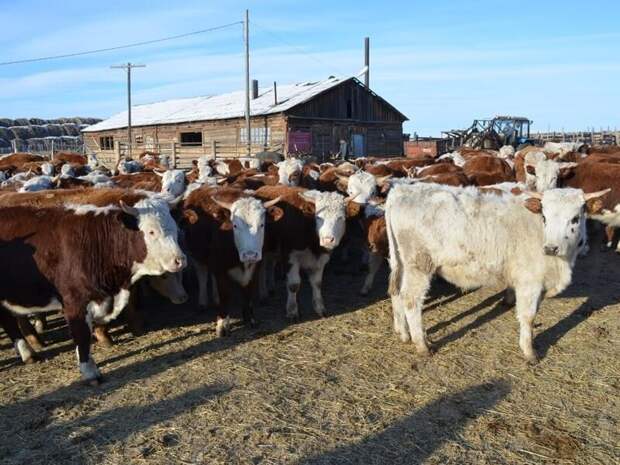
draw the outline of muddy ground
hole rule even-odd
[[[163,305],[148,299],[149,333],[136,339],[119,326],[112,332],[118,344],[109,349],[94,347],[94,355],[106,379],[98,389],[81,385],[74,355],[63,321],[55,316],[46,337],[45,361],[29,366],[19,365],[7,338],[0,334],[0,464],[132,463],[237,464],[540,464],[620,464],[620,255],[600,252],[596,244],[588,257],[579,261],[573,285],[560,297],[544,301],[537,320],[536,345],[543,360],[532,368],[520,356],[514,310],[502,304],[500,289],[487,289],[465,294],[438,280],[424,312],[425,324],[438,352],[429,359],[417,358],[411,345],[401,343],[393,333],[390,303],[386,296],[386,269],[369,297],[358,296],[362,274],[342,274],[332,265],[324,281],[324,294],[331,316],[320,321],[312,314],[308,285],[302,291],[303,322],[290,325],[284,318],[284,289],[256,312],[262,325],[253,331],[237,325],[230,338],[215,339],[213,312],[196,312],[194,300],[183,306]]]

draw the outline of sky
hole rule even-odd
[[[34,0],[0,0],[0,62],[98,49],[175,35],[241,21],[246,8],[250,9],[251,76],[264,85],[320,80],[330,76],[356,76],[363,67],[363,37],[371,37],[370,87],[410,118],[404,131],[425,136],[439,136],[442,130],[468,127],[474,119],[506,114],[530,117],[535,131],[620,127],[620,3],[616,0],[550,0],[503,2],[480,0],[414,0],[373,2],[316,0],[312,2],[265,0],[255,2],[188,0],[182,2],[111,0],[101,2]],[[138,105],[173,98],[218,94],[244,88],[242,25],[237,24],[228,28],[173,41],[87,56],[0,67],[0,117],[32,117],[91,116],[104,118],[126,109],[126,73],[109,66],[130,61],[147,65],[133,71],[133,102]]]

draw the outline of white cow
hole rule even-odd
[[[464,289],[472,289],[482,286],[501,286],[515,290],[517,316],[520,326],[520,347],[528,361],[536,361],[536,356],[532,344],[532,325],[542,295],[553,296],[561,292],[570,284],[581,235],[581,225],[585,220],[585,201],[600,197],[608,191],[585,194],[580,189],[553,189],[540,193],[532,193],[518,197],[483,194],[473,187],[461,188],[431,184],[418,184],[411,186],[398,186],[389,193],[386,205],[386,221],[390,253],[391,271],[389,289],[392,301],[395,328],[403,341],[413,340],[418,353],[429,354],[429,349],[422,321],[422,307],[433,275],[438,274],[448,281]],[[601,208],[601,202],[590,202],[586,205],[591,209]]]
[[[567,154],[571,152],[578,152],[586,145],[582,142],[546,142],[543,148],[543,152],[553,155],[557,155],[561,159]]]
[[[162,178],[161,183],[161,193],[171,198],[176,198],[182,195],[185,191],[187,184],[185,174],[182,170],[168,170],[162,173],[163,172],[154,171],[154,173]]]
[[[280,162],[276,164],[278,170],[279,184],[290,186],[298,186],[301,178],[301,174],[303,169],[304,163],[300,160],[295,158],[291,158]]]
[[[54,189],[55,178],[49,176],[41,175],[26,180],[22,186],[18,191],[22,193],[27,192],[35,192],[43,190]]]

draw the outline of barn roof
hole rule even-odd
[[[245,117],[245,91],[238,91],[214,96],[205,96],[168,100],[159,102],[132,106],[132,126],[143,126],[236,118]],[[274,105],[273,87],[261,88],[257,98],[250,101],[252,116],[257,116],[281,113],[306,102],[328,90],[350,80],[358,81],[355,77],[339,78],[332,76],[322,81],[308,82],[277,86],[278,105]],[[100,122],[87,127],[82,132],[93,132],[123,128],[127,126],[127,110]],[[384,100],[376,96],[401,115],[404,121],[406,117]]]

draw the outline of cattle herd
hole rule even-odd
[[[605,248],[614,245],[614,230],[620,226],[620,148],[561,143],[515,150],[508,146],[496,151],[464,148],[437,158],[391,159],[364,158],[320,164],[293,158],[278,162],[258,160],[215,160],[205,157],[195,160],[189,172],[169,168],[166,157],[147,152],[135,160],[122,160],[112,171],[100,165],[96,157],[58,152],[51,161],[32,154],[18,153],[0,157],[0,322],[24,363],[32,362],[41,346],[37,334],[45,324],[45,312],[62,311],[75,344],[82,379],[96,385],[102,377],[90,353],[91,339],[111,343],[105,327],[124,310],[133,333],[141,332],[141,315],[136,310],[136,286],[147,284],[175,304],[189,299],[182,282],[184,274],[193,273],[198,288],[197,305],[216,308],[216,335],[222,337],[231,332],[229,311],[240,295],[243,324],[255,326],[254,306],[276,290],[276,276],[283,275],[287,294],[285,314],[288,319],[299,319],[298,293],[303,272],[311,285],[313,310],[320,316],[328,315],[321,289],[324,270],[336,248],[344,255],[356,248],[369,268],[360,292],[367,295],[383,262],[387,259],[391,270],[389,281],[395,331],[403,341],[412,341],[419,354],[431,352],[422,321],[422,306],[435,274],[463,289],[497,285],[506,289],[505,298],[515,303],[520,330],[519,344],[527,361],[537,360],[532,344],[532,324],[542,297],[560,294],[570,283],[574,262],[588,250],[586,218],[605,226]]]

